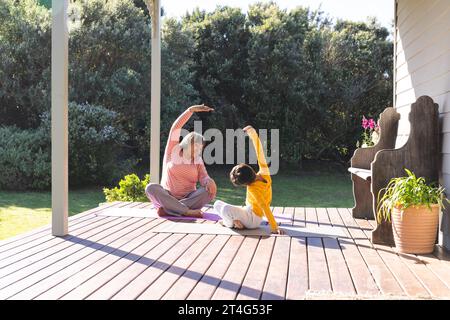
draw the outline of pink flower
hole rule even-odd
[[[362,126],[365,130],[366,129],[369,127],[369,121],[364,117],[366,116],[363,116],[362,122]]]
[[[375,123],[373,119],[370,119],[368,122],[368,127],[371,129],[375,129],[376,124]]]

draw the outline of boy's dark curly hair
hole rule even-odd
[[[241,164],[234,166],[230,173],[230,179],[234,186],[244,186],[248,185],[252,183],[256,180],[256,174],[253,168],[250,166],[246,164]]]

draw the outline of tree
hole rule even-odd
[[[247,55],[247,46],[249,35],[246,25],[246,17],[240,9],[218,6],[215,11],[208,13],[197,9],[191,14],[187,14],[183,20],[184,27],[192,33],[194,41],[193,65],[192,69],[195,75],[194,87],[199,93],[201,101],[216,108],[216,113],[211,117],[205,118],[205,122],[223,128],[233,128],[242,124],[236,116],[246,114],[245,108],[243,104],[244,94],[243,80],[248,68],[246,63]]]
[[[43,7],[38,5],[35,0],[16,1],[12,0],[1,0],[0,5],[0,50],[0,125],[16,125],[21,128],[36,128],[39,124],[39,115],[48,108],[50,101],[50,71],[51,25],[50,12]]]

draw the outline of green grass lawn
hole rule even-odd
[[[22,233],[47,224],[51,222],[51,192],[12,192],[0,191],[0,240]],[[105,201],[101,187],[93,188],[78,190],[71,190],[69,194],[69,215],[71,216],[98,206],[98,204]]]
[[[273,206],[332,207],[353,207],[353,200],[350,176],[343,171],[327,170],[307,170],[301,173],[286,170],[282,173],[273,176]],[[19,234],[50,223],[51,219],[51,192],[10,192],[0,191],[0,240]],[[93,187],[88,189],[74,190],[69,191],[69,212],[71,216],[98,206],[98,204],[105,201],[101,187]],[[235,188],[228,179],[228,169],[208,169],[210,176],[214,178],[218,187],[217,199],[238,205],[243,205],[245,200],[245,188]]]
[[[295,207],[353,207],[353,199],[351,182],[349,174],[342,172],[321,172],[299,173],[288,171],[272,176],[273,188],[272,206]],[[236,204],[243,205],[245,201],[245,188],[234,187],[229,180],[228,175],[228,171],[220,170],[209,170],[210,176],[214,178],[218,187],[217,199]]]

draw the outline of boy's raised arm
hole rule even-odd
[[[264,175],[270,176],[270,173],[268,165],[265,157],[264,152],[261,141],[260,140],[256,131],[252,126],[248,126],[243,129],[249,136],[254,146],[257,157],[258,164],[260,169],[260,173]]]

